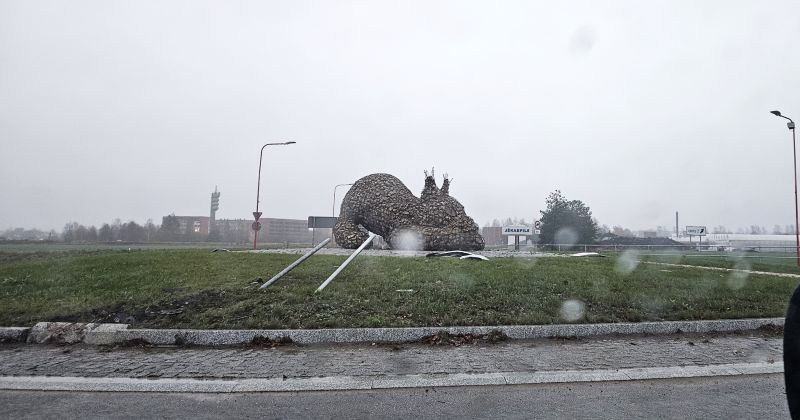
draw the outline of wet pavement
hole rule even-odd
[[[134,346],[130,347],[100,347],[85,345],[61,346],[18,344],[0,344],[0,376],[61,376],[149,378],[309,378],[318,377],[511,372],[612,369],[647,367],[690,366],[743,363],[772,363],[782,361],[782,336],[773,332],[752,332],[739,334],[678,334],[663,336],[625,336],[572,339],[511,340],[495,343],[452,345],[410,344],[288,345],[273,347],[191,348]]]

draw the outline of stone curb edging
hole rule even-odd
[[[0,343],[7,342],[22,342],[26,340],[31,329],[26,327],[0,327]]]
[[[232,380],[184,379],[167,378],[163,379],[70,377],[0,376],[0,389],[17,390],[108,392],[178,392],[201,393],[270,392],[386,389],[428,387],[542,384],[584,382],[625,381],[659,379],[728,376],[783,373],[783,362],[773,363],[749,363],[697,366],[681,366],[588,370],[521,372],[504,372],[473,374],[460,373],[454,374],[426,374],[383,376],[350,376],[295,378],[256,378]]]
[[[25,341],[32,343],[50,343],[69,344],[81,342],[94,345],[110,345],[137,342],[144,344],[163,345],[230,346],[252,343],[254,339],[268,339],[272,341],[288,340],[300,344],[341,343],[361,343],[366,342],[385,343],[417,341],[443,331],[453,335],[485,335],[498,330],[513,339],[564,338],[612,335],[699,333],[745,331],[771,327],[783,327],[784,318],[757,318],[748,319],[693,321],[672,321],[629,323],[578,324],[508,326],[465,326],[443,327],[375,328],[315,329],[251,330],[146,329],[130,329],[127,324],[113,324],[46,322],[37,323],[27,334],[24,328],[0,328],[0,337],[17,337],[16,341]]]

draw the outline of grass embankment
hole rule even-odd
[[[267,290],[257,290],[256,277],[267,279],[296,259],[298,255],[212,253],[207,250],[151,250],[68,253],[0,253],[0,326],[26,326],[41,320],[124,322],[143,327],[210,328],[299,328],[530,324],[565,323],[564,303],[570,301],[567,314],[578,315],[578,322],[606,322],[782,316],[797,279],[758,275],[743,276],[725,272],[644,264],[620,257],[602,258],[498,258],[487,262],[437,258],[358,257],[324,292],[314,295],[314,290],[346,257],[315,256]],[[585,311],[577,311],[573,301],[581,302]]]
[[[800,269],[795,255],[771,253],[715,253],[710,255],[707,253],[691,252],[652,254],[642,251],[638,258],[644,261],[649,261],[688,265],[771,272],[796,274],[800,275]]]

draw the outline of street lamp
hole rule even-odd
[[[336,189],[341,186],[351,186],[354,184],[352,183],[348,183],[344,184],[337,184],[334,188],[333,198],[332,211],[332,217],[335,217],[335,213],[336,195]]]
[[[261,212],[259,212],[260,192],[261,166],[262,166],[263,154],[264,148],[268,146],[279,145],[287,145],[294,144],[297,142],[291,141],[286,142],[272,143],[264,144],[261,148],[260,153],[258,175],[256,208],[254,213],[253,213],[255,220],[253,224],[254,235],[253,248],[255,251],[256,247],[258,233],[260,229],[260,223],[258,222],[261,216]]]
[[[770,112],[777,116],[788,120],[787,127],[792,131],[794,168],[794,183],[795,205],[796,221],[795,225],[796,235],[796,247],[797,263],[800,268],[800,225],[800,218],[798,210],[797,172],[796,144],[795,133],[795,124],[792,119],[781,114],[780,111],[775,110]]]

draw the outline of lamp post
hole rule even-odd
[[[346,183],[344,184],[337,184],[334,188],[333,198],[332,211],[332,217],[335,217],[335,213],[336,195],[336,191],[338,187],[343,186],[351,186],[354,184],[352,183]]]
[[[794,175],[794,183],[795,205],[796,221],[795,225],[796,235],[796,247],[797,263],[800,268],[800,225],[800,218],[798,210],[797,172],[796,144],[795,131],[795,122],[790,118],[781,114],[780,111],[775,110],[770,112],[777,116],[788,120],[787,126],[792,133],[793,147]]]
[[[258,177],[257,190],[257,195],[256,208],[254,214],[255,221],[253,225],[254,235],[253,248],[255,251],[256,247],[258,233],[260,229],[260,225],[258,221],[261,217],[261,213],[259,212],[260,194],[260,189],[261,169],[263,157],[263,152],[265,147],[275,145],[287,145],[294,144],[297,142],[291,141],[286,142],[274,143],[269,143],[265,144],[261,147],[259,161]]]

